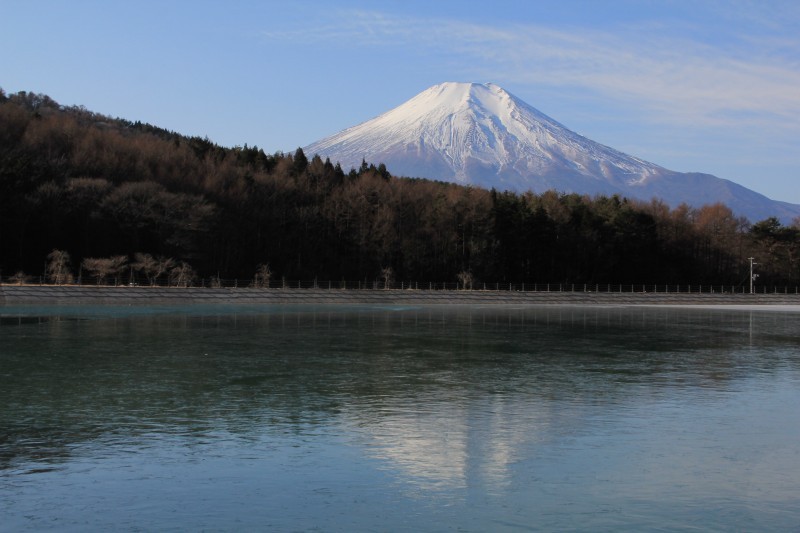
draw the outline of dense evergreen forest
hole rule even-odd
[[[271,279],[374,280],[391,274],[396,280],[538,283],[631,283],[748,285],[750,256],[759,262],[760,284],[797,284],[800,280],[800,220],[788,227],[773,218],[752,224],[719,203],[696,209],[683,205],[672,209],[656,199],[648,203],[613,197],[592,197],[554,192],[518,194],[394,176],[383,166],[365,163],[352,170],[302,151],[268,154],[256,147],[223,148],[206,139],[185,136],[146,124],[98,115],[80,107],[62,107],[45,95],[25,92],[9,95],[0,90],[0,277],[40,275],[59,261],[64,273],[81,271],[101,277],[135,266],[151,279],[182,269],[187,276],[253,279],[258,273]]]

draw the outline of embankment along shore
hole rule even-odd
[[[800,295],[788,293],[744,294],[738,293],[598,292],[542,292],[463,290],[407,290],[306,289],[216,288],[137,287],[15,285],[1,285],[0,290],[0,307],[20,305],[169,305],[206,304],[236,305],[247,304],[273,305],[278,304],[364,304],[387,305],[682,305],[701,306],[800,306]]]

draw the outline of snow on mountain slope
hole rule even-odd
[[[405,103],[373,119],[316,142],[304,148],[307,155],[316,154],[340,162],[343,168],[358,167],[363,159],[376,164],[383,162],[393,175],[434,179],[503,190],[542,192],[549,189],[586,194],[615,194],[648,200],[656,196],[673,206],[685,202],[694,206],[720,201],[754,221],[775,215],[785,221],[800,215],[800,206],[776,202],[736,184],[705,174],[682,174],[622,153],[574,133],[565,127],[494,84],[442,83],[424,91]]]

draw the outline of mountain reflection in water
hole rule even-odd
[[[625,524],[681,526],[700,519],[723,529],[735,522],[780,526],[800,517],[789,505],[800,486],[797,402],[800,378],[797,326],[800,314],[780,312],[584,307],[466,308],[437,307],[193,307],[179,308],[3,308],[0,324],[0,428],[0,492],[9,503],[0,507],[17,527],[47,524],[47,501],[60,495],[65,503],[51,511],[67,524],[79,524],[66,502],[79,497],[87,507],[117,506],[117,517],[134,529],[162,525],[170,509],[192,504],[194,491],[210,491],[229,509],[255,505],[245,525],[256,528],[281,511],[279,528],[302,529],[327,523],[334,504],[352,513],[332,529],[455,524],[474,530],[510,526],[617,528]],[[199,508],[181,526],[226,528],[225,511],[211,518]],[[131,491],[75,494],[74,487],[111,480]],[[355,501],[396,505],[379,516],[359,513]],[[193,487],[180,504],[168,494],[181,479],[193,479]],[[126,498],[155,509],[151,523],[124,504]],[[719,514],[700,515],[696,503],[718,506]],[[676,507],[688,506],[687,514],[673,513]]]

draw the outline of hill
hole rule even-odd
[[[547,283],[678,283],[739,285],[748,281],[748,257],[755,256],[762,265],[760,281],[773,283],[798,281],[799,231],[770,218],[752,225],[721,204],[670,207],[662,202],[630,200],[620,196],[593,196],[551,192],[518,194],[427,180],[393,177],[385,165],[363,162],[348,170],[317,155],[307,157],[305,151],[268,154],[256,147],[222,147],[205,138],[189,137],[148,124],[99,115],[81,107],[63,107],[45,95],[24,92],[8,95],[0,91],[0,277],[42,275],[56,262],[59,270],[47,271],[52,281],[80,278],[84,281],[137,276],[140,282],[200,283],[220,277],[251,282],[294,280],[372,281],[388,276],[397,280],[449,282],[468,278],[478,282]]]

